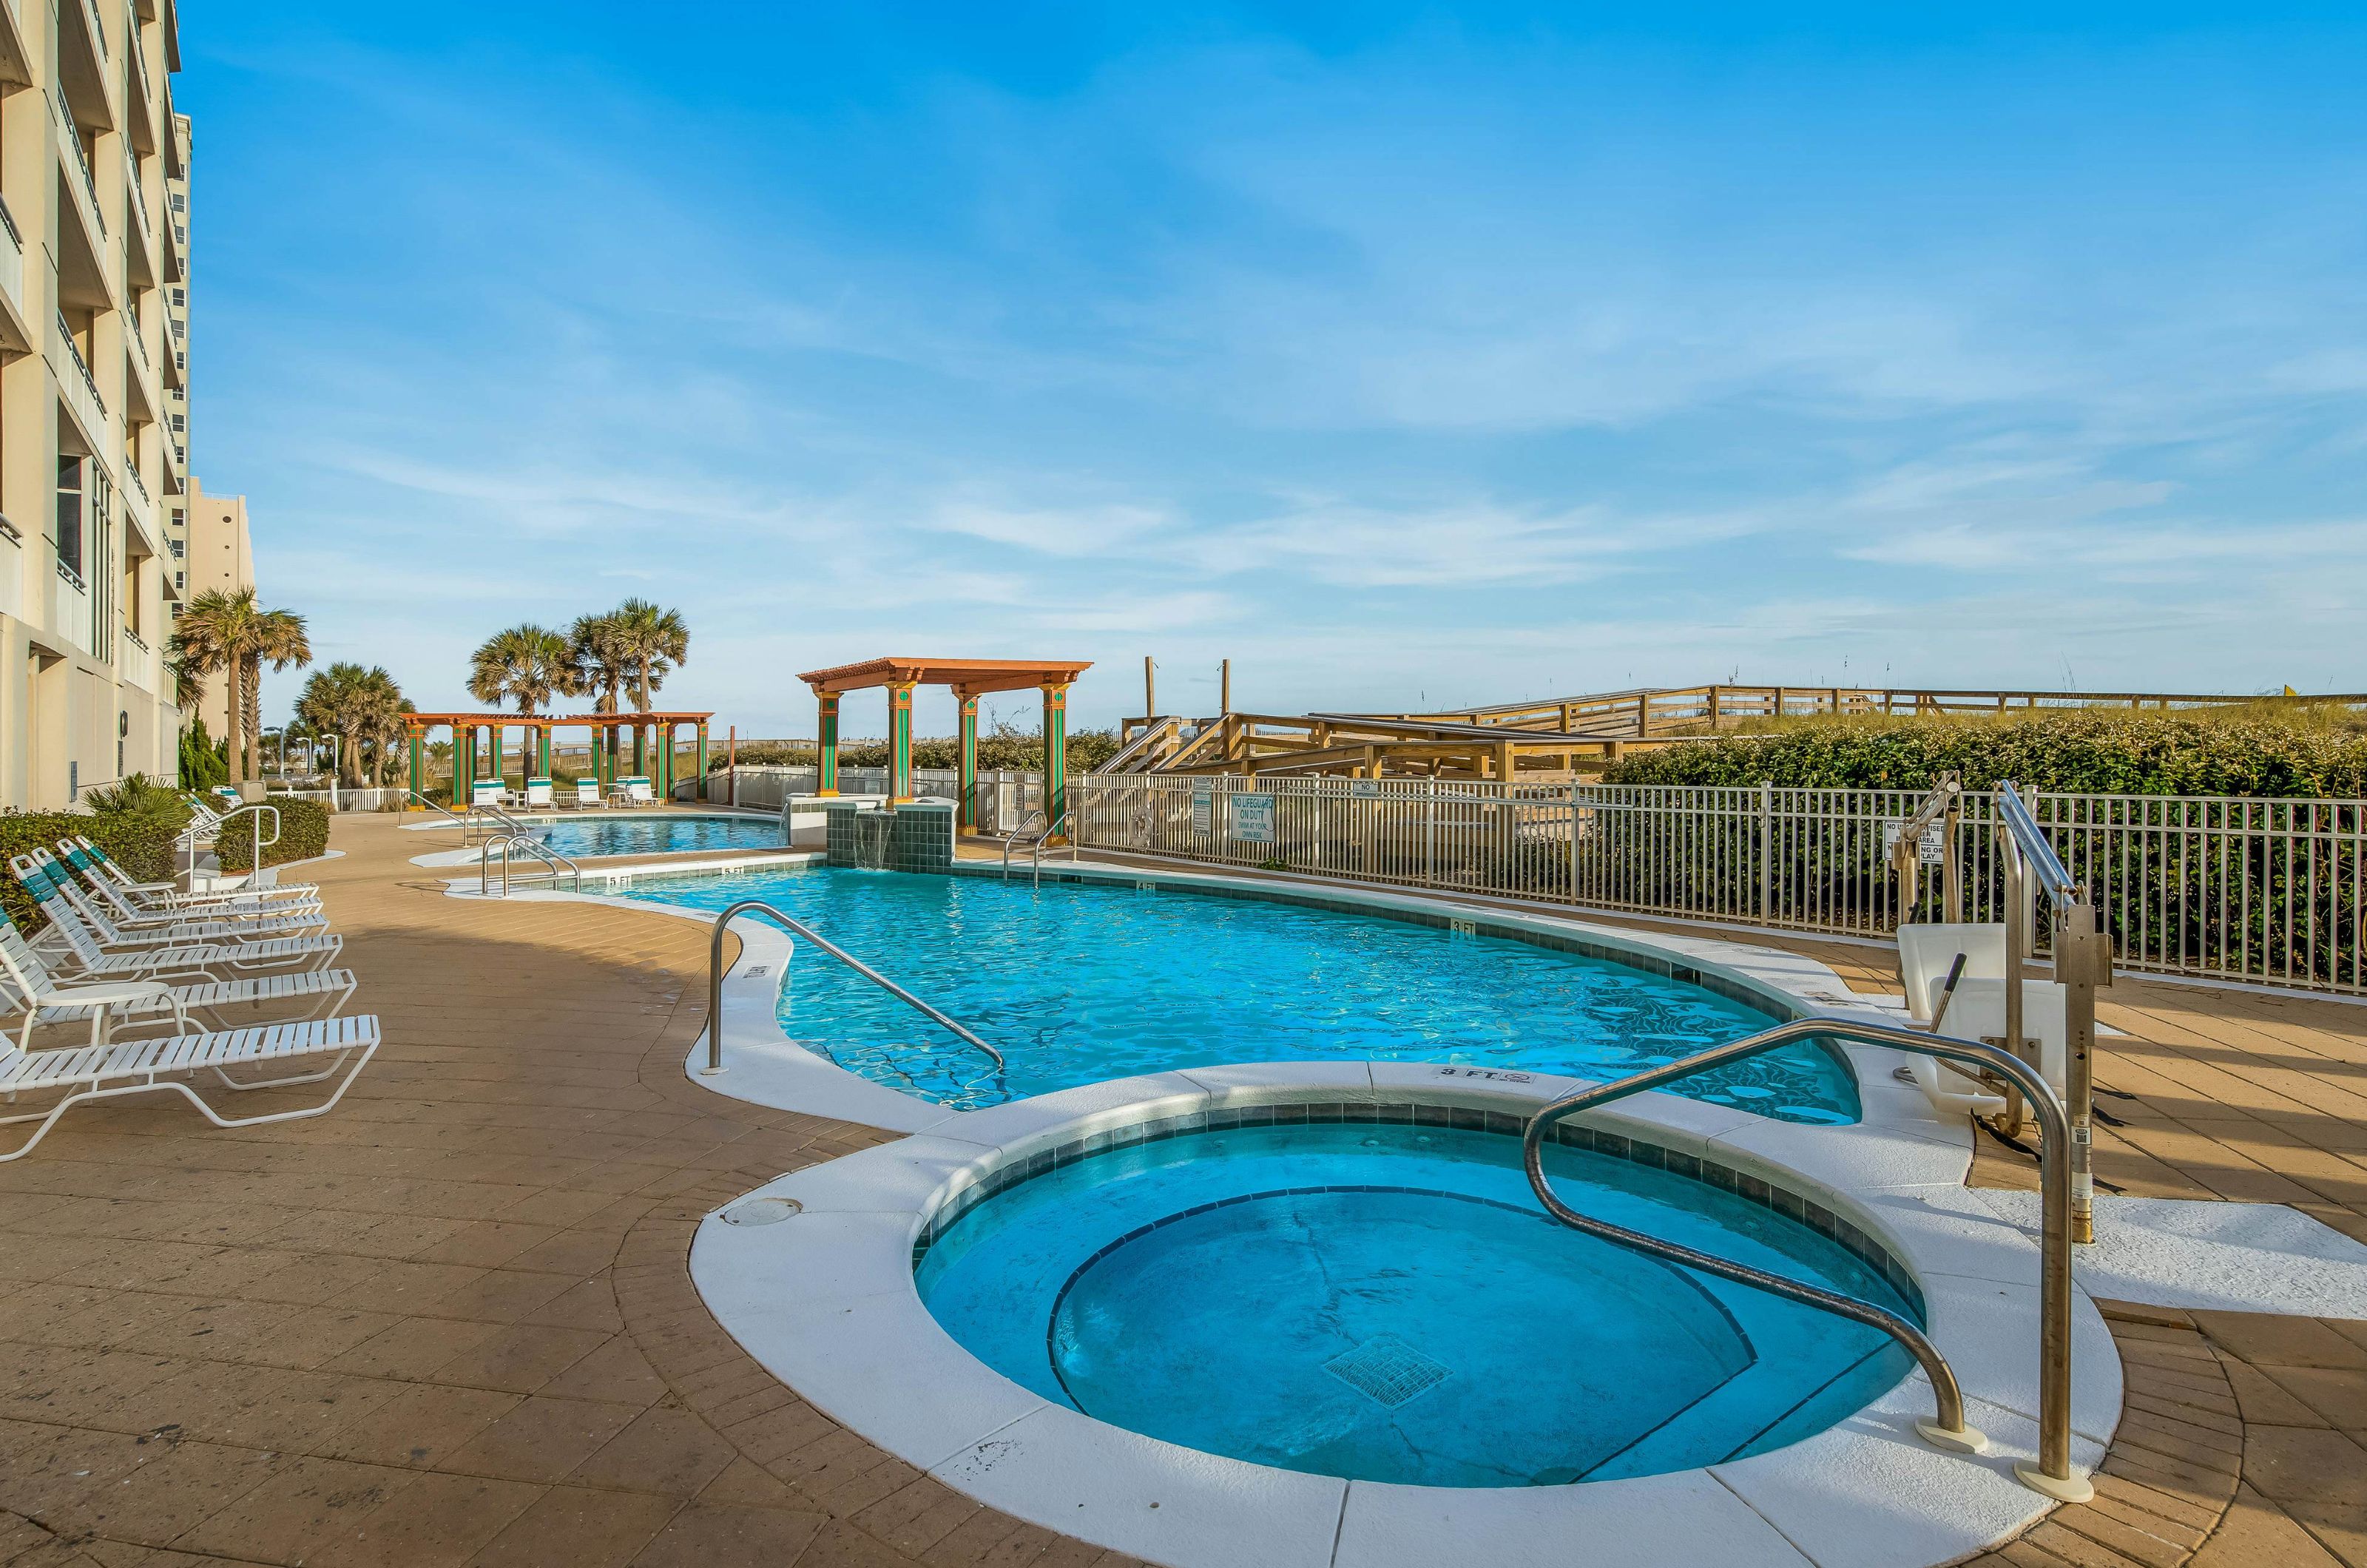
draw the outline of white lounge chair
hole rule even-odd
[[[598,780],[592,778],[579,778],[575,784],[575,806],[579,808],[595,807],[602,805],[602,792]]]
[[[624,804],[630,806],[653,805],[656,801],[650,778],[644,775],[629,775],[616,780],[615,790],[622,794]]]
[[[51,924],[32,945],[41,953],[45,944],[59,956],[51,967],[67,983],[133,977],[198,982],[225,980],[268,973],[322,969],[342,951],[342,937],[334,933],[319,933],[240,942],[192,941],[185,943],[108,951],[70,904],[44,907]]]
[[[381,1043],[377,1018],[361,1015],[228,1032],[177,1034],[158,1039],[102,1043],[64,1050],[28,1052],[0,1037],[0,1093],[12,1104],[22,1094],[64,1089],[64,1097],[48,1110],[1,1117],[6,1123],[39,1122],[29,1139],[0,1157],[0,1163],[19,1158],[33,1149],[69,1108],[92,1100],[157,1091],[179,1092],[216,1126],[235,1127],[311,1117],[333,1110]],[[247,1117],[224,1118],[177,1075],[210,1071],[226,1088],[238,1091],[320,1082],[332,1077],[352,1056],[358,1056],[326,1100],[314,1106]],[[266,1068],[304,1062],[323,1056],[332,1058],[321,1070],[258,1079],[233,1078],[230,1069]]]
[[[470,785],[470,801],[471,807],[486,806],[499,807],[504,804],[504,785],[500,780],[476,780]]]
[[[106,874],[89,854],[72,840],[60,840],[55,859],[67,873],[80,873],[78,886],[118,919],[135,926],[193,920],[266,920],[287,924],[308,919],[320,924],[326,924],[317,896],[293,894],[281,898],[266,898],[254,892],[207,895],[201,901],[151,904],[133,897],[113,878]]]
[[[104,907],[49,852],[38,850],[11,859],[11,870],[52,919],[60,903],[73,908],[104,947],[149,946],[200,941],[247,942],[267,936],[295,935],[325,930],[327,921],[317,908],[251,918],[223,919],[207,913],[153,912],[121,919]]]
[[[60,841],[59,853],[74,868],[89,875],[95,867],[116,889],[142,908],[153,909],[198,909],[221,907],[266,904],[280,899],[317,903],[318,885],[306,883],[252,883],[240,888],[216,892],[194,892],[182,889],[172,882],[141,882],[132,877],[107,851],[84,835]],[[69,849],[82,852],[79,860]]]
[[[528,778],[525,781],[524,804],[528,808],[550,808],[553,804],[552,781],[548,777]]]
[[[28,944],[11,919],[0,911],[0,991],[25,1012],[17,1044],[31,1050],[33,1031],[43,1014],[89,1014],[91,1044],[105,1043],[111,1021],[134,1024],[171,1022],[180,1033],[194,1032],[193,1013],[212,1029],[225,1028],[221,1009],[304,1002],[301,1011],[263,1021],[297,1022],[337,1015],[357,988],[355,976],[345,970],[316,970],[177,986],[156,976],[61,984],[47,964]]]

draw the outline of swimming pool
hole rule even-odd
[[[946,1010],[1005,1053],[1008,1072],[991,1076],[980,1057],[823,955],[799,953],[779,998],[779,1021],[789,1036],[854,1072],[937,1103],[966,1110],[1104,1079],[1218,1063],[1340,1060],[1442,1063],[1604,1079],[1767,1026],[1774,1018],[1741,1001],[1625,964],[1503,938],[1463,935],[1410,921],[1272,902],[1106,885],[1058,884],[821,868],[719,878],[642,880],[629,896],[702,910],[756,897],[772,902]],[[1808,1044],[1756,1058],[1690,1083],[1682,1093],[1787,1121],[1836,1123],[1859,1118],[1855,1079],[1834,1053]]]
[[[1208,1127],[1062,1158],[942,1224],[915,1263],[915,1288],[946,1333],[990,1367],[1048,1400],[1162,1440],[1263,1464],[1358,1480],[1457,1487],[1554,1486],[1713,1464],[1788,1445],[1830,1426],[1897,1384],[1909,1362],[1884,1334],[1826,1313],[1639,1256],[1558,1225],[1541,1212],[1520,1168],[1517,1136],[1444,1124],[1452,1114],[1431,1107],[1267,1106],[1256,1124]],[[1546,1151],[1556,1190],[1584,1213],[1920,1316],[1883,1267],[1747,1193],[1752,1185],[1705,1161],[1682,1164],[1725,1184],[1640,1162],[1626,1141]]]
[[[612,817],[588,815],[537,825],[538,830],[551,849],[574,859],[726,850],[781,849],[785,845],[778,820],[760,818],[711,816]]]

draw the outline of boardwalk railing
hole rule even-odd
[[[1966,791],[1953,830],[1936,823],[1919,846],[1921,860],[1937,863],[1953,852],[1959,869],[1953,908],[1944,876],[1901,879],[1891,849],[1925,796],[1911,791],[1658,785],[1513,785],[1382,779],[1297,779],[1088,774],[1070,781],[1077,842],[1089,847],[1590,908],[1828,933],[1883,936],[1906,920],[2002,920],[2006,882],[1996,854],[1994,796]],[[2122,969],[2367,995],[2360,934],[2367,899],[2361,856],[2367,844],[2367,801],[2034,795],[2027,802],[2066,865],[2094,897]]]

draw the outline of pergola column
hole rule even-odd
[[[708,763],[708,723],[702,719],[696,726],[697,746],[697,798],[703,803],[710,799]]]
[[[538,727],[536,732],[538,754],[538,764],[535,771],[536,776],[546,778],[551,777],[551,763],[552,743],[551,726],[546,723]]]
[[[825,796],[839,795],[839,694],[817,691],[818,774],[816,795]]]
[[[425,731],[416,728],[407,728],[410,788],[416,795],[424,796],[425,790]],[[405,803],[405,809],[421,808],[416,799]]]
[[[497,724],[489,728],[490,744],[489,750],[490,764],[490,775],[496,784],[503,782],[504,774],[503,751],[503,741],[504,727]]]
[[[472,724],[465,727],[466,736],[465,749],[456,745],[454,777],[454,804],[457,808],[465,808],[472,801],[478,755],[478,727]]]
[[[889,730],[889,795],[891,804],[913,799],[912,751],[912,682],[890,682],[887,685]]]
[[[1066,789],[1065,727],[1068,683],[1047,683],[1040,688],[1043,699],[1042,724],[1045,749],[1044,805],[1048,828],[1057,828],[1067,810]],[[1065,844],[1068,836],[1055,832],[1048,841]]]
[[[633,775],[639,777],[648,777],[650,773],[650,764],[648,753],[648,729],[644,724],[637,722],[631,728],[632,737]]]
[[[979,699],[976,695],[957,691],[959,705],[958,734],[959,801],[957,815],[958,833],[974,836],[980,831],[979,814],[977,764]]]

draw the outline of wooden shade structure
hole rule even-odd
[[[454,804],[465,804],[478,777],[480,733],[486,734],[491,778],[501,779],[503,731],[514,727],[526,732],[529,774],[549,775],[552,730],[581,726],[591,729],[594,777],[606,787],[620,776],[615,750],[603,743],[607,733],[629,728],[634,734],[634,773],[640,773],[651,765],[644,750],[651,729],[660,736],[651,790],[663,801],[673,797],[674,735],[684,727],[695,727],[698,800],[709,799],[707,777],[710,712],[648,712],[576,715],[463,713],[414,713],[404,716],[410,756],[411,789],[423,796],[425,788],[425,747],[429,731],[447,727],[453,732]]]
[[[884,686],[889,694],[891,800],[912,799],[912,693],[921,684],[950,687],[959,701],[960,778],[959,829],[964,833],[977,832],[977,724],[979,697],[990,694],[1035,688],[1042,693],[1046,750],[1045,799],[1048,823],[1058,824],[1065,808],[1065,711],[1068,688],[1092,663],[1084,660],[966,660],[891,656],[802,673],[818,702],[819,795],[838,794],[839,700],[847,692]]]

